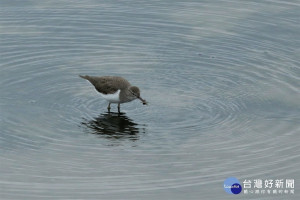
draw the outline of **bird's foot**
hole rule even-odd
[[[110,104],[110,102],[107,108],[108,109],[108,113],[110,113],[110,108],[111,110]]]
[[[120,110],[120,104],[118,104],[118,113],[120,114],[121,113]]]

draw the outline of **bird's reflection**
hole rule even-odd
[[[84,119],[84,120],[81,124],[88,128],[88,132],[102,136],[109,139],[129,139],[134,141],[139,139],[139,133],[140,131],[144,131],[144,129],[139,128],[137,123],[133,122],[133,120],[129,118],[123,113],[105,113],[91,120],[88,120]]]

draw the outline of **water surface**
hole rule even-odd
[[[298,1],[239,1],[235,0],[213,1],[81,1],[77,0],[67,1],[16,1],[0,0],[0,126],[0,199],[202,199],[233,199],[223,189],[223,181],[233,175],[241,181],[245,179],[296,179],[295,195],[286,195],[285,199],[299,199],[297,187],[300,179],[300,150],[299,139],[300,103],[299,12],[300,6]],[[144,107],[138,100],[121,106],[122,115],[106,112],[107,104],[87,81],[79,78],[78,74],[123,76],[141,89],[142,96],[150,103]],[[280,195],[253,195],[235,195],[239,199],[283,199]],[[112,111],[117,112],[117,105],[112,105]]]

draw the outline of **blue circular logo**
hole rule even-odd
[[[242,191],[242,187],[239,181],[239,180],[234,177],[231,177],[227,178],[224,182],[224,189],[227,193],[232,194],[238,194]]]

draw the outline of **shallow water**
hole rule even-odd
[[[231,195],[225,193],[223,183],[226,178],[233,176],[242,181],[246,179],[295,179],[295,195],[287,194],[285,199],[299,199],[299,192],[297,188],[300,178],[300,146],[299,142],[300,100],[299,17],[300,5],[298,1],[195,1],[182,2],[174,1],[102,1],[16,1],[0,0],[0,126],[0,199],[232,199]],[[87,81],[79,78],[78,74],[99,75],[115,75],[122,76],[141,89],[142,96],[150,103],[145,107],[137,101],[121,105],[122,114],[107,113],[107,104]],[[241,195],[234,196],[238,199],[283,199],[282,195]],[[117,107],[113,104],[112,111],[117,112]]]

